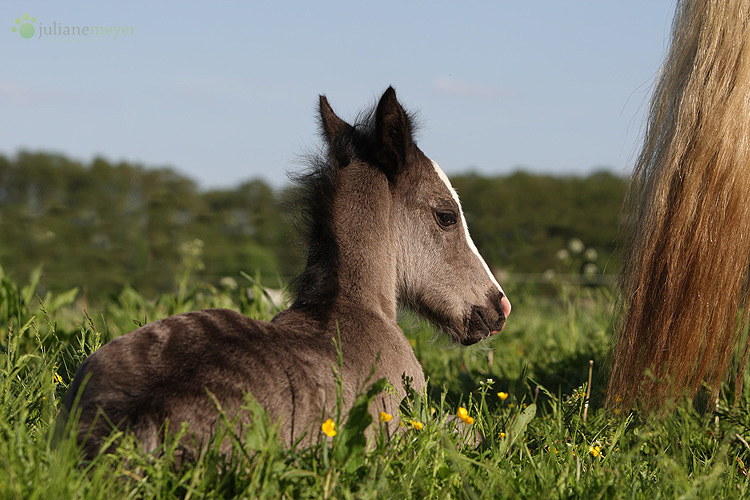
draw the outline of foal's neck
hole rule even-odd
[[[341,170],[333,210],[333,228],[339,255],[338,284],[339,293],[334,307],[344,312],[348,310],[364,310],[394,324],[397,316],[396,278],[396,239],[391,221],[392,197],[387,178],[379,171],[363,163],[353,163]]]

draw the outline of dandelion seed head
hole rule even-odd
[[[568,249],[575,254],[579,254],[584,251],[585,246],[584,244],[580,239],[576,238],[572,238],[569,242],[568,245]]]

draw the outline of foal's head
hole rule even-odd
[[[469,345],[502,330],[511,309],[509,301],[477,250],[470,236],[457,194],[443,171],[418,148],[413,139],[411,121],[397,100],[394,89],[388,88],[380,100],[372,115],[362,124],[352,127],[334,114],[325,97],[321,96],[320,109],[324,135],[329,145],[330,160],[344,168],[366,163],[388,187],[377,191],[385,193],[390,213],[379,223],[380,227],[369,227],[362,229],[392,234],[391,251],[395,260],[396,291],[401,302],[414,309],[444,330],[458,342]]]

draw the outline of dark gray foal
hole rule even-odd
[[[292,305],[269,322],[255,321],[231,310],[207,310],[173,316],[144,326],[103,346],[82,364],[63,403],[69,411],[80,391],[78,434],[88,456],[95,455],[113,428],[130,429],[147,452],[158,448],[164,437],[164,423],[177,430],[185,422],[195,443],[204,442],[217,427],[218,415],[212,394],[230,417],[237,416],[238,425],[251,425],[241,407],[249,392],[279,424],[282,441],[291,445],[303,432],[310,432],[335,405],[336,387],[331,367],[337,365],[338,353],[332,339],[340,337],[343,360],[343,402],[350,405],[372,371],[374,380],[385,377],[395,390],[382,393],[370,410],[376,416],[381,410],[397,416],[400,400],[406,395],[401,376],[411,377],[413,388],[420,391],[425,385],[423,370],[397,322],[397,301],[428,318],[461,344],[470,345],[502,329],[512,307],[470,238],[457,195],[442,170],[414,144],[410,120],[390,87],[370,114],[354,127],[335,115],[324,96],[320,96],[320,117],[328,155],[318,160],[311,171],[297,179],[303,188],[309,250],[306,267],[297,282],[297,295]]]

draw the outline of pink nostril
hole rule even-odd
[[[491,332],[491,334],[495,334],[501,332],[504,328],[506,324],[505,319],[506,321],[511,311],[511,305],[507,297],[503,295],[500,301],[500,307],[502,311],[504,317],[503,318],[502,324],[499,329]]]
[[[501,300],[501,307],[506,319],[507,319],[510,314],[511,310],[511,305],[509,301],[506,296],[503,296]]]

